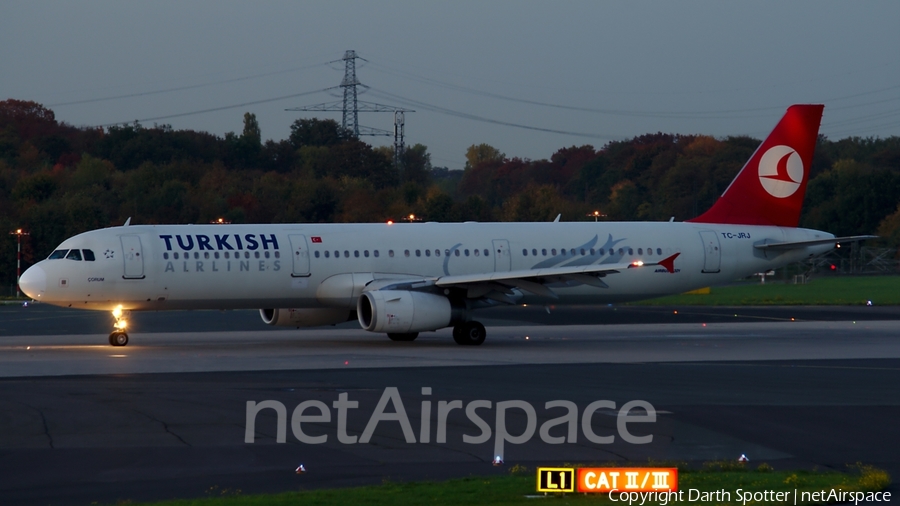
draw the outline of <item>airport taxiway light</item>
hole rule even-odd
[[[495,466],[501,466],[503,465],[503,461],[501,457],[498,455],[493,459],[492,464]]]
[[[295,473],[298,474],[305,474],[307,471],[304,465],[302,464],[301,464],[295,469]]]
[[[749,460],[746,456],[745,454],[741,454],[741,455],[738,460],[738,462],[740,462],[744,463],[749,462]]]
[[[678,314],[678,311],[676,310],[675,309],[674,314]]]
[[[392,225],[394,223],[393,220],[388,220],[387,223],[388,225]]]

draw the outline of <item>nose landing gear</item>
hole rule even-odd
[[[115,318],[114,329],[109,336],[109,343],[113,346],[124,346],[128,344],[129,338],[126,330],[128,311],[123,311],[121,306],[117,306],[112,312],[113,317]]]

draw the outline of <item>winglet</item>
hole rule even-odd
[[[674,264],[674,260],[681,254],[679,252],[657,263],[664,267],[670,274],[675,272]]]

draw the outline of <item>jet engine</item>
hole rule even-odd
[[[363,329],[374,332],[392,333],[396,334],[435,330],[449,326],[455,321],[463,320],[464,312],[453,308],[448,298],[443,296],[424,292],[397,290],[375,290],[362,293],[357,302],[357,314],[359,322]]]
[[[352,320],[354,317],[353,312],[345,309],[329,308],[278,308],[276,309],[260,309],[260,316],[264,323],[275,326],[292,327],[311,327],[337,324]]]

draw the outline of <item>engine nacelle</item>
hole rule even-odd
[[[449,299],[443,296],[423,292],[399,290],[375,290],[362,293],[357,302],[357,314],[359,322],[363,329],[374,332],[395,333],[409,333],[435,330],[449,326],[453,320],[457,319]]]
[[[275,309],[260,309],[260,315],[264,323],[275,326],[292,327],[312,327],[328,325],[332,325],[349,321],[353,319],[353,312],[345,309],[329,308],[279,308]]]

